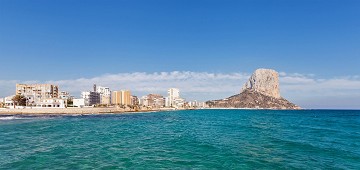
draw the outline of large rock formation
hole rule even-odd
[[[242,92],[247,89],[250,90],[261,93],[268,96],[276,98],[281,98],[280,94],[279,85],[279,77],[278,73],[274,70],[268,69],[257,69],[252,75],[250,78],[244,85],[241,92]]]
[[[207,103],[210,107],[219,108],[246,108],[269,109],[299,109],[301,108],[281,97],[280,93],[279,84],[279,77],[277,72],[273,70],[269,69],[257,69],[252,75],[249,79],[244,85],[242,89],[240,94],[235,95],[225,99],[219,100],[208,101]]]

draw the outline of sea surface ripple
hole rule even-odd
[[[189,110],[181,111],[146,113],[69,116],[22,116],[16,115],[0,116],[0,169],[360,169],[360,111],[326,110],[280,111],[268,110]]]

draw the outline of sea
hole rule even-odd
[[[294,111],[282,110],[217,110],[206,109],[202,110],[191,110],[144,113],[118,114],[99,114],[58,116],[4,115],[0,116],[0,169],[146,169],[355,169],[360,170],[360,111],[352,110],[302,110]]]

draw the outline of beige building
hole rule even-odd
[[[119,91],[112,91],[111,94],[111,104],[118,105],[120,104],[121,92]]]
[[[131,105],[132,103],[131,98],[131,94],[129,90],[123,90],[119,91],[113,91],[111,94],[111,104],[118,105]]]
[[[165,99],[162,95],[158,94],[148,94],[147,96],[143,96],[140,100],[140,104],[143,106],[149,106],[157,108],[163,107],[165,104]]]
[[[49,84],[16,84],[16,91],[15,95],[22,95],[26,97],[27,97],[29,102],[39,102],[42,100],[46,99],[59,98],[59,87],[55,85]]]
[[[100,93],[100,104],[106,104],[104,105],[110,104],[111,101],[110,100],[111,97],[110,88],[108,87],[97,86],[96,88],[96,92]]]
[[[110,104],[110,96],[100,95],[100,103],[106,105]]]

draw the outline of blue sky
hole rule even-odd
[[[89,79],[113,74],[143,72],[150,74],[158,72],[188,71],[198,73],[206,72],[219,74],[250,73],[257,68],[271,68],[289,75],[301,74],[305,77],[320,81],[338,79],[356,81],[349,89],[335,89],[339,91],[349,91],[340,101],[353,101],[360,100],[360,88],[356,88],[360,73],[360,1],[352,0],[233,0],[155,0],[151,1],[129,0],[106,1],[74,0],[49,1],[45,0],[0,0],[0,67],[2,71],[0,82],[23,81],[51,81]],[[324,102],[321,96],[312,98],[314,104],[306,104],[307,107],[339,107],[336,101]],[[313,91],[307,91],[305,98],[297,96],[295,92],[289,90],[282,93],[297,102],[308,101]],[[0,95],[8,95],[9,88],[3,83]],[[231,89],[227,92],[212,97],[224,97],[236,89]],[[349,108],[360,108],[360,102],[354,102]],[[239,90],[243,82],[239,80]],[[66,89],[75,91],[81,89]],[[196,98],[190,94],[189,98]]]

